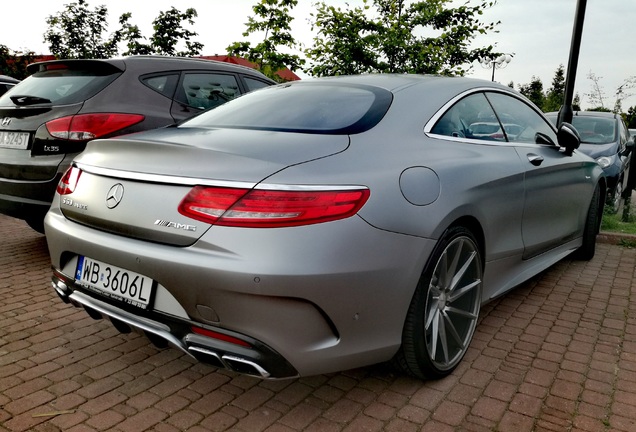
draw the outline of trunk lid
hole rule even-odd
[[[345,150],[349,143],[349,136],[320,135],[229,129],[165,128],[107,140],[96,140],[89,143],[86,150],[76,158],[76,163],[83,170],[74,193],[61,196],[60,206],[66,217],[79,223],[133,238],[181,246],[192,245],[211,225],[185,217],[178,212],[179,203],[195,185],[238,185],[250,188],[289,166],[328,156]]]

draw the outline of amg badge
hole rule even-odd
[[[173,228],[188,231],[192,231],[192,232],[196,231],[196,226],[169,221],[161,220],[156,220],[154,224],[160,226]]]

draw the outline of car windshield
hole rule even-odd
[[[616,120],[612,118],[606,118],[582,116],[574,116],[572,123],[579,133],[581,138],[581,142],[591,144],[607,144],[616,141]]]
[[[14,96],[26,96],[34,103],[70,104],[83,101],[95,95],[117,77],[119,73],[102,73],[94,71],[61,68],[59,69],[42,71],[31,75],[0,97],[0,106],[14,106],[14,101],[10,98]]]
[[[375,126],[387,111],[393,97],[389,91],[375,87],[356,85],[339,85],[327,83],[300,83],[298,84],[287,84],[261,89],[236,99],[182,123],[179,127],[213,127],[269,130],[305,133],[332,134],[350,134],[363,132]]]

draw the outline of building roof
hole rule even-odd
[[[235,64],[250,67],[256,69],[257,65],[249,60],[239,57],[224,55],[215,55],[213,56],[198,56],[198,58],[213,60]],[[294,72],[286,68],[279,70],[276,74],[284,80],[286,81],[290,81],[301,80]]]

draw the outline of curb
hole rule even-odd
[[[597,242],[602,243],[606,243],[614,245],[636,246],[636,235],[630,234],[610,232],[600,232],[597,236]]]

